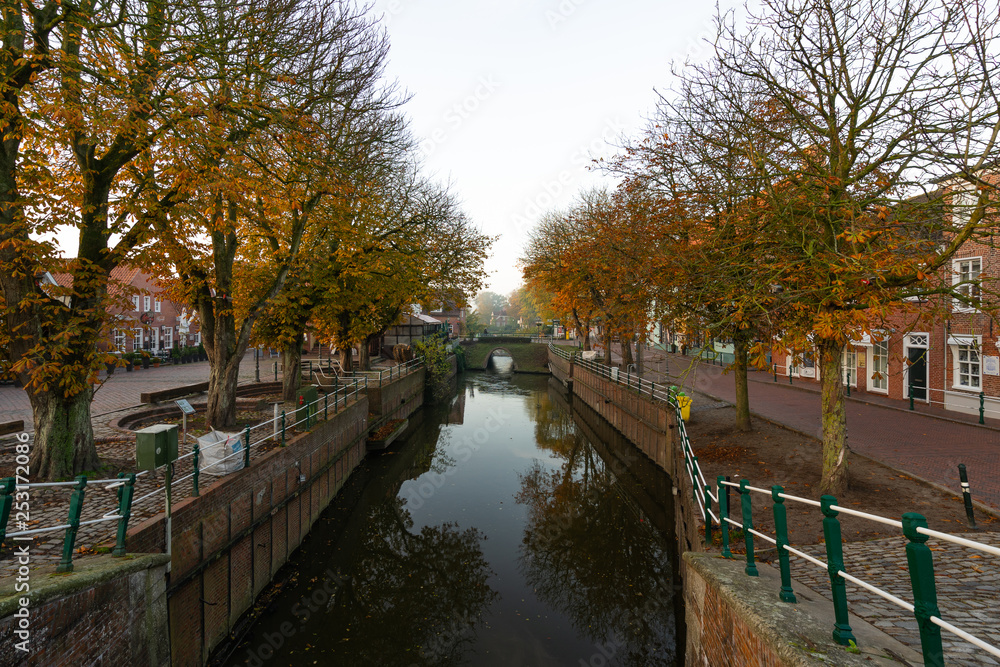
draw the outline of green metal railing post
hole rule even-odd
[[[791,584],[790,565],[788,552],[785,548],[789,543],[788,537],[787,510],[784,504],[784,499],[779,494],[783,493],[783,487],[779,485],[772,485],[772,491],[773,509],[776,532],[776,538],[781,580],[779,599],[788,603],[797,603]]]
[[[777,368],[776,364],[773,368],[773,371],[774,383],[777,383]]]
[[[914,403],[913,386],[909,384],[908,390],[909,408],[910,412],[914,410]]]
[[[281,446],[284,447],[286,443],[285,413],[283,409],[280,416],[281,432]]]
[[[249,469],[250,465],[250,428],[248,424],[245,431],[244,442],[244,467]]]
[[[274,381],[277,382],[278,380],[278,366],[277,362],[273,362],[274,376]]]
[[[193,446],[193,490],[192,495],[196,497],[200,495],[199,488],[200,466],[199,464],[200,460],[200,448],[196,440]]]
[[[724,558],[732,558],[732,554],[730,548],[729,524],[727,520],[729,513],[729,500],[728,489],[730,488],[723,483],[727,480],[725,476],[717,476],[717,491],[719,498],[719,509],[720,527],[723,549],[722,554]]]
[[[694,479],[692,490],[692,500],[697,506],[698,502],[698,496],[697,487],[699,483],[698,470],[698,457],[691,455],[691,470],[693,481]]]
[[[747,480],[744,479],[740,481],[741,508],[742,512],[742,520],[746,550],[746,562],[745,573],[749,576],[759,576],[754,557],[754,547],[753,536],[751,531],[753,527],[752,514],[752,503]]]
[[[118,523],[116,544],[112,552],[112,557],[122,557],[126,555],[126,548],[125,544],[126,540],[128,524],[130,518],[132,503],[134,492],[135,474],[130,474],[126,477],[125,473],[120,473],[118,478],[125,478],[125,483],[118,490],[119,508],[118,513],[121,517]]]
[[[0,546],[2,546],[5,539],[11,509],[13,502],[13,496],[15,488],[15,477],[9,477],[0,480]]]
[[[710,486],[706,484],[704,487],[704,506],[705,534],[705,545],[709,547],[713,545],[713,525],[711,512],[712,500],[710,494]]]
[[[909,541],[906,547],[906,552],[910,578],[914,597],[914,613],[919,627],[924,663],[926,667],[943,667],[944,661],[940,628],[930,621],[931,616],[940,616],[937,600],[932,554],[926,543],[928,537],[918,532],[917,528],[927,528],[927,522],[925,517],[917,513],[905,513],[902,517],[904,534]]]
[[[328,393],[324,393],[324,421],[328,420],[328,407],[329,400],[328,402],[329,395]]]
[[[979,424],[985,424],[984,417],[985,409],[984,405],[985,399],[985,394],[982,390],[979,395]]]
[[[791,368],[789,365],[788,372],[788,376],[789,384],[792,385],[793,383],[793,377],[791,372]]]
[[[79,526],[87,481],[86,475],[81,475],[76,478],[77,483],[74,487],[71,497],[69,510],[68,525],[64,538],[62,558],[56,569],[56,573],[73,572],[72,555]]]
[[[335,416],[338,412],[338,400],[339,386],[335,387],[334,394],[334,410]]]
[[[849,645],[851,641],[858,643],[849,624],[849,617],[846,594],[846,581],[839,576],[839,572],[844,570],[842,536],[840,523],[837,517],[839,513],[831,507],[837,503],[836,497],[824,494],[821,498],[821,509],[824,515],[823,524],[823,530],[826,547],[828,571],[830,579],[835,615],[835,626],[832,635],[834,641],[841,645]]]

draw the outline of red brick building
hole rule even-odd
[[[131,308],[114,310],[111,314],[112,330],[107,340],[107,348],[122,352],[145,350],[165,357],[173,347],[196,346],[201,343],[200,327],[194,314],[166,298],[156,279],[138,267],[120,266],[112,270],[109,279],[109,292],[113,297],[131,293]],[[42,282],[65,287],[72,287],[72,275],[68,273],[46,273]]]
[[[845,384],[849,378],[852,391],[875,394],[908,401],[911,391],[915,402],[929,403],[954,411],[979,415],[981,395],[986,417],[1000,418],[1000,329],[987,314],[950,297],[946,305],[947,317],[927,317],[928,308],[917,301],[891,316],[880,331],[884,336],[866,336],[845,348],[843,362]],[[978,279],[986,285],[1000,277],[1000,249],[969,240],[956,253],[940,277],[971,297],[995,298],[982,293],[980,284],[967,283]],[[818,382],[819,374],[814,352],[806,351],[797,364],[790,355],[777,355],[774,360],[779,374]],[[960,194],[945,194],[954,200]]]

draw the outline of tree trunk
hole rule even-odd
[[[637,340],[636,343],[636,374],[641,378],[643,375],[643,364],[642,343]]]
[[[88,385],[83,391],[69,398],[63,397],[60,393],[53,391],[29,394],[33,412],[35,437],[30,456],[30,470],[35,479],[56,480],[69,478],[81,472],[97,470],[101,463],[96,451],[91,416],[92,388]]]
[[[581,347],[583,351],[592,351],[591,335],[590,331],[591,329],[590,321],[588,320],[583,323],[582,332],[582,340]]]
[[[621,353],[622,359],[621,364],[624,370],[634,363],[634,360],[632,350],[632,341],[627,339],[623,338],[621,340]]]
[[[820,489],[823,494],[839,495],[847,490],[849,482],[848,466],[849,451],[846,420],[846,411],[841,372],[842,352],[842,345],[835,341],[823,340],[818,343],[822,405],[822,429],[823,439],[822,458],[823,462]]]
[[[209,426],[218,430],[236,427],[236,392],[240,362],[240,358],[231,357],[222,363],[212,362],[210,369],[208,400],[206,410],[206,421]]]
[[[612,366],[612,334],[606,329],[603,338],[604,339],[605,357],[604,362],[606,366]]]
[[[734,365],[736,426],[739,431],[748,432],[752,430],[749,402],[748,383],[748,337],[739,331],[734,337]]]
[[[338,346],[338,358],[345,373],[349,373],[353,372],[353,348],[350,346]]]
[[[359,353],[359,368],[366,371],[371,369],[371,360],[370,347],[371,343],[378,335],[373,335],[371,336],[365,337],[360,346]]]
[[[300,333],[295,338],[291,344],[285,346],[282,350],[282,396],[284,401],[289,402],[295,401],[297,392],[301,385],[302,347],[304,335]]]

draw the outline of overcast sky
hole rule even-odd
[[[591,158],[611,155],[620,135],[638,133],[656,104],[655,88],[663,90],[670,85],[670,63],[707,55],[704,39],[712,36],[714,3],[649,0],[375,0],[375,12],[383,14],[391,42],[389,74],[414,95],[407,108],[415,135],[420,136],[428,170],[440,180],[450,181],[471,218],[489,235],[501,235],[487,264],[491,290],[507,294],[523,282],[516,263],[528,234],[542,211],[566,206],[580,189],[608,179],[586,170]]]

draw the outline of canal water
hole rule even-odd
[[[279,578],[254,625],[227,657],[227,665],[506,665],[679,665],[678,628],[680,608],[670,480],[588,409],[571,403],[560,383],[547,377],[489,372],[461,375],[454,393],[412,417],[408,437],[383,455],[369,456],[323,515]]]

